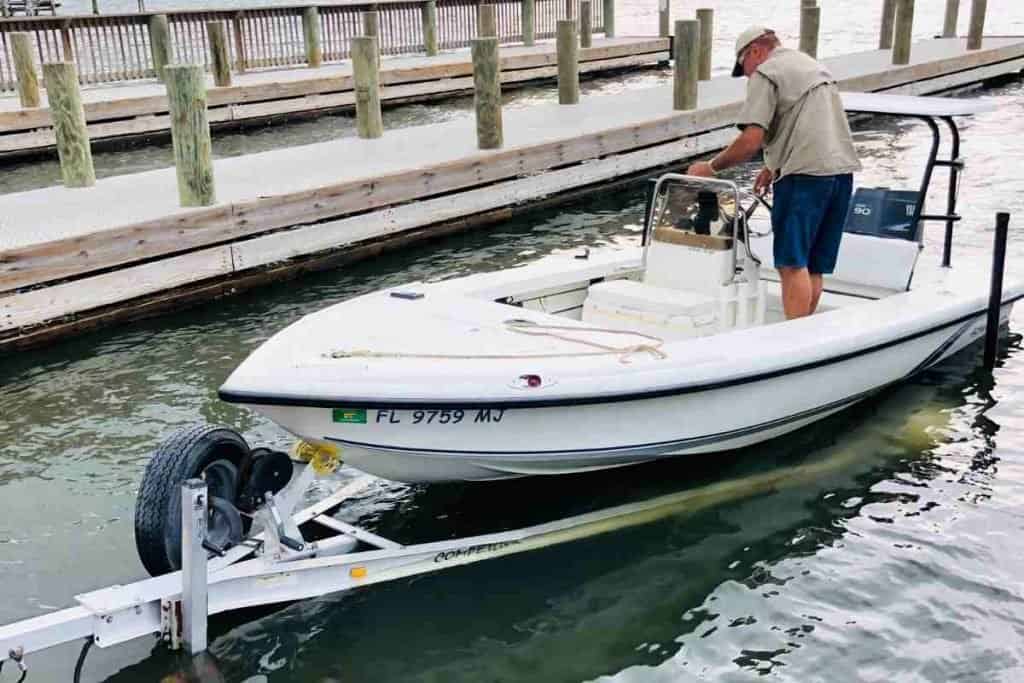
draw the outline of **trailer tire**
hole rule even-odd
[[[181,485],[190,478],[200,477],[207,466],[216,461],[228,460],[237,469],[249,454],[249,447],[241,435],[227,427],[202,424],[180,429],[160,443],[145,469],[135,505],[135,536],[137,552],[142,563],[151,576],[157,576],[179,570],[181,566]],[[214,514],[218,514],[218,506],[214,506]]]

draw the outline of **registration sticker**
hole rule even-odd
[[[332,410],[332,418],[334,423],[361,424],[367,424],[367,414],[365,409],[343,408],[336,408]]]

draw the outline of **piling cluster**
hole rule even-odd
[[[181,206],[206,206],[216,201],[209,128],[206,113],[206,76],[202,65],[172,64],[171,35],[167,15],[153,15],[148,22],[148,37],[155,77],[166,84]],[[86,187],[96,183],[76,66],[68,61],[43,64],[42,73],[51,111],[64,184],[69,187]],[[697,8],[694,19],[679,20],[671,27],[669,0],[658,0],[658,34],[673,38],[673,109],[694,110],[698,103],[698,81],[711,79],[715,12],[709,8]],[[482,3],[477,8],[477,37],[471,41],[477,140],[479,149],[494,149],[502,147],[501,75],[496,6]],[[605,37],[615,37],[615,0],[580,0],[578,17],[574,17],[573,0],[565,0],[563,18],[557,21],[556,43],[559,104],[576,105],[580,101],[579,52],[592,46],[592,2],[602,2]],[[369,140],[384,135],[380,95],[380,18],[375,10],[361,15],[362,35],[351,40],[351,50],[358,136]],[[915,0],[883,0],[878,48],[890,51],[893,65],[910,64]],[[232,71],[243,72],[246,62],[242,44],[236,44],[237,64],[231,63],[226,22],[216,20],[205,24],[214,86],[226,87],[232,84]],[[41,100],[30,34],[8,33],[20,100],[24,108],[40,107]],[[307,7],[300,16],[307,65],[314,68],[324,63],[319,8]],[[816,0],[800,0],[800,50],[817,57],[822,12]],[[430,57],[439,53],[436,0],[425,0],[422,6],[423,51]],[[970,50],[980,49],[988,0],[972,0],[966,47]],[[523,45],[535,45],[536,0],[522,0],[520,18]],[[941,36],[956,39],[961,0],[946,0]]]

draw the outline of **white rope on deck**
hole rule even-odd
[[[456,354],[434,353],[382,352],[368,350],[336,350],[324,355],[330,358],[338,359],[349,358],[400,359],[479,360],[505,360],[618,355],[621,363],[628,363],[631,356],[640,353],[647,353],[657,359],[664,359],[668,356],[661,350],[664,340],[658,337],[637,332],[604,328],[568,326],[545,324],[523,319],[504,320],[505,328],[510,332],[532,336],[545,336],[598,349],[594,351],[510,354]],[[558,333],[562,331],[634,336],[646,339],[648,343],[619,346],[608,345],[591,340]]]

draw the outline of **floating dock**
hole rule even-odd
[[[742,79],[720,78],[700,83],[698,110],[673,111],[671,85],[586,98],[577,105],[543,105],[505,112],[505,147],[488,151],[477,150],[473,118],[392,131],[375,140],[353,138],[220,160],[215,165],[218,205],[187,210],[178,206],[174,168],[104,179],[89,189],[50,188],[0,196],[0,351],[28,347],[116,321],[139,318],[315,268],[329,267],[411,242],[509,216],[515,209],[561,193],[578,192],[719,148],[730,141],[746,84]],[[914,44],[910,64],[894,67],[889,50],[871,51],[825,60],[846,90],[917,94],[942,92],[1021,72],[1024,67],[1024,37],[986,38],[982,49],[968,51],[962,39],[937,39]]]
[[[351,62],[312,69],[296,68],[235,74],[232,86],[215,87],[211,76],[207,76],[208,118],[212,128],[229,127],[276,118],[351,109],[355,103]],[[95,141],[169,133],[168,103],[165,86],[154,80],[147,82],[128,82],[84,88],[82,95],[90,139]],[[473,91],[472,66],[468,50],[431,56],[383,57],[380,74],[381,101],[389,105],[440,99]],[[55,147],[51,116],[44,94],[41,108],[22,108],[16,94],[0,95],[0,157],[43,152]],[[581,75],[651,66],[669,61],[669,38],[596,38],[592,47],[580,49],[579,66]],[[531,47],[513,46],[501,47],[501,81],[506,88],[556,77],[557,67],[555,44],[547,41]]]

